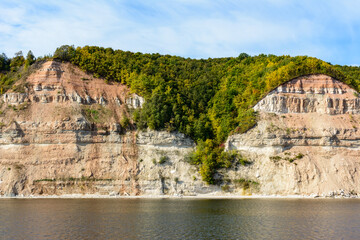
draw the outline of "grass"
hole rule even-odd
[[[87,120],[92,123],[104,123],[108,122],[112,115],[110,110],[100,105],[96,104],[89,106],[84,105],[83,107],[82,105],[82,113]]]

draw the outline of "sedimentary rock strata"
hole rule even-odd
[[[294,79],[278,87],[271,92],[253,108],[259,113],[259,120],[256,126],[244,134],[238,134],[229,137],[226,143],[227,150],[236,150],[255,160],[253,165],[238,172],[231,173],[232,177],[238,175],[243,177],[254,178],[260,182],[260,191],[264,194],[278,194],[285,195],[298,194],[327,196],[335,192],[346,192],[347,195],[360,193],[360,177],[358,170],[360,163],[360,129],[359,101],[358,94],[355,90],[333,78],[323,75],[311,75]]]
[[[352,114],[358,114],[360,110],[360,100],[355,90],[354,90],[345,84],[329,76],[319,74],[321,75],[313,75],[296,78],[278,87],[272,91],[255,106],[254,110],[263,112],[282,113],[306,113],[341,114],[351,113]]]
[[[193,195],[205,193],[232,194],[247,194],[312,195],[333,196],[337,194],[350,196],[360,194],[360,175],[358,169],[360,165],[360,114],[358,93],[345,84],[325,75],[313,75],[296,78],[276,88],[253,108],[259,113],[257,125],[244,134],[231,135],[225,143],[227,151],[235,150],[248,160],[247,164],[234,166],[229,169],[220,169],[215,177],[220,185],[208,185],[203,182],[197,168],[186,161],[188,154],[194,150],[196,144],[184,134],[152,131],[138,132],[129,119],[131,109],[142,107],[144,99],[140,96],[131,93],[126,86],[115,83],[109,84],[84,72],[68,63],[48,61],[28,77],[20,92],[9,91],[1,96],[0,109],[0,196],[37,196],[75,194],[120,195]]]
[[[2,95],[0,121],[0,195],[12,196],[82,194],[119,195],[168,194],[194,194],[197,190],[207,192],[211,189],[203,183],[195,167],[183,161],[185,156],[194,149],[194,142],[182,134],[162,132],[136,132],[131,124],[127,126],[121,125],[122,118],[130,118],[129,109],[141,107],[144,102],[142,97],[130,93],[128,87],[116,83],[108,84],[102,79],[95,78],[68,63],[61,63],[49,60],[27,78],[23,92],[8,92]]]

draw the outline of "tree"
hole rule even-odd
[[[71,60],[75,55],[75,49],[73,45],[69,46],[70,45],[62,45],[61,47],[57,48],[55,52],[54,53],[54,58],[61,59],[59,60],[66,61],[71,61]]]
[[[5,55],[7,54],[3,53],[0,56],[0,71],[5,71],[9,70],[10,66],[10,59]]]
[[[34,63],[35,61],[35,57],[31,50],[29,50],[27,54],[27,56],[25,62],[25,66],[27,67]]]
[[[15,53],[15,57],[11,59],[11,63],[10,64],[11,71],[15,71],[25,63],[25,59],[23,55],[22,51],[20,51]]]

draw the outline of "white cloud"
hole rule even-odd
[[[360,3],[344,0],[341,5],[338,1],[305,1],[271,0],[253,1],[241,0],[237,1],[189,0],[155,1],[124,0],[90,1],[47,1],[43,0],[33,1],[5,1],[0,2],[0,35],[0,52],[5,51],[10,57],[18,50],[26,51],[32,49],[36,56],[51,53],[62,44],[87,45],[95,45],[133,51],[155,52],[200,58],[230,56],[236,56],[243,51],[252,54],[266,53],[281,54],[297,54],[314,56],[338,63],[346,63],[348,57],[353,63],[360,60],[355,56],[350,58],[345,54],[351,54],[354,43],[359,41],[360,15],[358,11]]]

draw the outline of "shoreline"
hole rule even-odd
[[[359,196],[331,196],[333,197],[325,196],[303,195],[249,195],[223,195],[203,194],[190,196],[174,195],[150,195],[128,196],[110,195],[88,194],[67,194],[63,195],[58,195],[36,196],[32,195],[28,196],[0,196],[0,200],[5,199],[188,199],[186,200],[195,199],[359,199]]]

